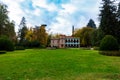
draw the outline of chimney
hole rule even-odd
[[[72,36],[74,36],[74,24],[72,27]]]

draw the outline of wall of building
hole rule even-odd
[[[51,47],[59,47],[59,39],[51,39]]]
[[[71,47],[75,48],[80,47],[80,42],[79,38],[78,38],[72,37],[74,38],[66,38],[65,43],[65,47]]]
[[[51,39],[51,47],[55,47],[64,48],[76,48],[80,47],[80,39],[75,37],[67,36],[63,35],[65,36],[60,36],[60,38],[56,39]]]

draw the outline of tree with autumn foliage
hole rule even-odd
[[[84,27],[81,29],[76,30],[74,36],[76,37],[80,37],[80,40],[81,46],[86,47],[92,46],[91,39],[92,35],[91,37],[91,34],[94,29],[89,27]]]
[[[40,43],[41,46],[44,47],[47,45],[47,41],[48,35],[45,28],[47,26],[45,25],[41,25],[37,32],[37,39]]]
[[[34,41],[34,34],[32,28],[31,28],[27,30],[25,37],[28,41]]]

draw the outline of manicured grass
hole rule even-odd
[[[0,54],[0,80],[115,80],[120,79],[120,57],[103,56],[103,55],[98,54],[98,51],[91,50],[73,49],[58,49],[54,50],[42,49],[28,49],[28,50],[9,52],[5,54]]]

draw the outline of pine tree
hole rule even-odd
[[[101,12],[99,16],[100,20],[100,27],[99,27],[105,35],[113,35],[115,38],[116,36],[117,23],[116,14],[116,6],[114,5],[114,1],[108,0],[102,0],[103,3],[102,4],[103,6],[101,8],[100,12]]]
[[[26,37],[25,37],[27,33],[27,30],[26,21],[24,17],[22,17],[22,19],[20,23],[19,28],[18,36],[20,40],[18,41],[21,43],[23,43],[26,39]]]
[[[95,28],[96,30],[96,25],[94,21],[91,19],[90,19],[87,25],[87,27]]]
[[[118,21],[120,22],[120,1],[118,4],[117,16]]]

